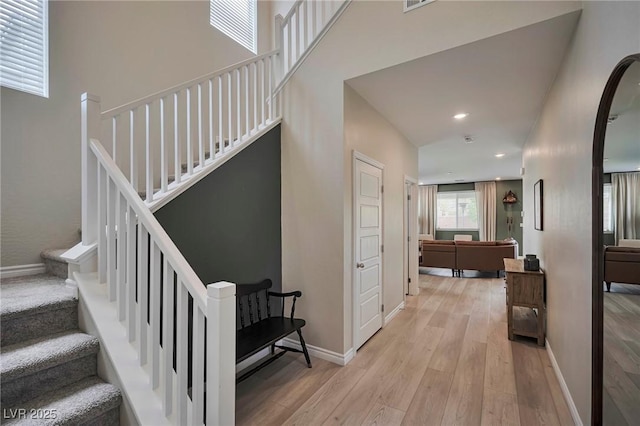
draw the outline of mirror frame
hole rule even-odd
[[[636,62],[640,62],[640,53],[627,56],[618,63],[613,70],[605,86],[599,105],[596,118],[593,143],[592,170],[592,391],[591,424],[598,426],[603,424],[603,314],[604,292],[603,286],[604,274],[603,201],[602,186],[603,188],[603,170],[605,139],[609,113],[619,83],[627,69]]]

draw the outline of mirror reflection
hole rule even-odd
[[[603,416],[605,425],[636,425],[640,416],[640,63],[636,62],[625,73],[616,91],[609,116],[605,140],[604,163],[603,211],[604,221],[604,311]]]

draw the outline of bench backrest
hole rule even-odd
[[[240,284],[236,285],[236,289],[237,311],[240,328],[244,328],[260,321],[265,318],[271,317],[271,305],[268,293],[272,286],[272,280],[266,279],[258,283],[250,284]]]

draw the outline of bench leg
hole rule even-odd
[[[297,334],[298,334],[303,352],[309,369],[310,368],[313,367],[312,366],[308,352],[306,346],[306,344],[302,336],[301,331],[302,330],[297,330]]]
[[[606,282],[607,293],[608,292],[610,292],[611,284],[611,282]]]
[[[275,351],[275,343],[271,345],[270,350],[270,354],[273,355],[274,355]]]

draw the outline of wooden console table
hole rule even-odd
[[[523,259],[512,259],[504,258],[507,287],[507,304],[508,336],[511,341],[514,335],[519,335],[537,338],[538,345],[544,346],[545,337],[544,322],[545,313],[544,296],[544,280],[545,276],[543,271],[525,271]],[[515,307],[533,308],[529,309],[513,309]],[[534,307],[537,311],[537,315],[533,312]]]

